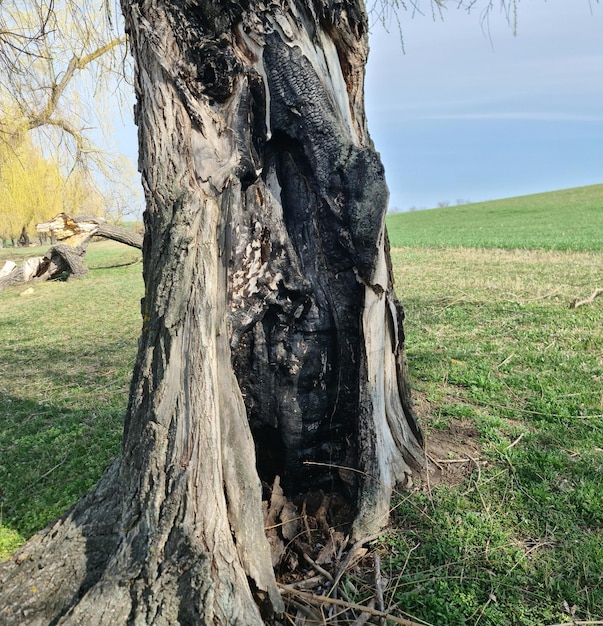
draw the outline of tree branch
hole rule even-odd
[[[52,93],[50,98],[41,114],[36,118],[41,123],[28,127],[31,129],[42,125],[51,123],[50,119],[56,110],[59,99],[63,94],[76,71],[84,69],[87,65],[126,41],[126,37],[124,36],[113,40],[90,53],[82,57],[74,55],[71,59],[64,74],[59,82],[51,86]]]

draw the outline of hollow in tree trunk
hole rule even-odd
[[[93,491],[60,520],[30,541],[0,572],[3,624],[259,624],[281,608],[262,525],[260,476],[269,482],[278,474],[288,495],[318,487],[343,492],[355,505],[354,535],[375,532],[386,523],[391,491],[422,459],[421,436],[412,412],[405,359],[401,307],[394,296],[384,222],[387,194],[382,165],[367,132],[363,103],[363,80],[367,49],[367,22],[362,2],[317,0],[281,2],[212,1],[131,3],[122,3],[136,65],[141,173],[148,203],[145,214],[143,327],[130,394],[121,454]]]

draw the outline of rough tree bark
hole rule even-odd
[[[362,0],[159,1],[123,2],[136,67],[141,171],[147,198],[145,217],[143,327],[131,389],[121,453],[96,488],[53,526],[32,539],[0,573],[3,624],[258,624],[282,608],[262,527],[260,474],[267,481],[279,474],[288,494],[318,487],[342,491],[356,503],[355,536],[371,533],[386,524],[392,486],[422,462],[421,435],[412,412],[405,361],[401,306],[394,297],[384,221],[387,193],[382,166],[367,131],[363,103],[363,79],[367,50],[367,23]]]

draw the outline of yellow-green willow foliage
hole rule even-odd
[[[99,190],[105,195],[104,205],[114,207],[114,197],[127,197],[132,205],[137,206],[134,178],[124,179],[123,157],[115,152],[111,119],[119,115],[120,105],[127,102],[130,89],[126,79],[131,73],[131,64],[127,59],[123,26],[115,12],[117,6],[102,0],[54,0],[0,0],[0,144],[8,144],[19,154],[16,162],[9,155],[7,175],[15,182],[44,166],[32,156],[25,142],[29,141],[60,161],[60,172],[71,172],[60,193],[46,194],[40,205],[65,204],[58,209],[78,214],[98,212]],[[16,215],[7,216],[6,202],[14,203],[15,197],[1,200],[0,232],[6,232],[6,224],[22,220]],[[16,165],[19,159],[25,167],[20,172]],[[0,151],[6,155],[5,146],[0,146]],[[21,188],[17,195],[25,193]]]
[[[26,136],[16,147],[0,143],[0,237],[3,241],[15,242],[24,230],[31,237],[35,232],[35,224],[46,221],[61,211],[72,214],[98,214],[103,209],[98,194],[78,176],[65,176],[56,160],[44,156]]]

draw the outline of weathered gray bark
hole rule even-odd
[[[145,217],[143,326],[124,431],[122,454],[90,495],[57,524],[25,546],[14,562],[0,569],[0,591],[7,607],[0,614],[6,624],[256,624],[281,607],[262,524],[260,483],[256,469],[253,432],[260,473],[267,481],[280,474],[287,494],[318,486],[342,491],[356,503],[355,535],[369,534],[386,524],[392,486],[421,462],[421,436],[412,413],[404,353],[401,306],[394,297],[384,223],[387,193],[382,166],[366,129],[362,88],[367,49],[366,18],[361,0],[164,2],[123,3],[136,65],[141,170],[147,198]],[[36,587],[36,594],[24,591],[23,582]]]

